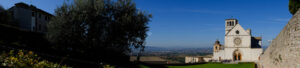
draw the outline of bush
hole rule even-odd
[[[40,59],[37,54],[35,54],[31,51],[26,51],[28,52],[21,50],[20,50],[17,52],[16,52],[13,50],[12,49],[9,53],[3,52],[0,57],[0,61],[1,67],[18,68],[72,68],[65,65],[61,65],[56,63],[50,62],[49,61]]]

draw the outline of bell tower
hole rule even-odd
[[[238,24],[238,20],[236,19],[230,18],[232,19],[226,19],[225,22],[225,34],[227,34],[234,26]]]
[[[215,51],[213,52],[217,52],[221,50],[221,45],[219,41],[220,40],[216,40],[214,46],[213,50]]]

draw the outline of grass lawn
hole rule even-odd
[[[151,68],[149,67],[144,65],[140,65],[141,68]]]
[[[218,64],[208,63],[206,64],[202,64],[194,65],[180,66],[168,66],[168,68],[254,68],[254,63],[249,63],[235,64]]]

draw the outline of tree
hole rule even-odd
[[[149,30],[147,25],[152,15],[141,11],[136,8],[135,3],[130,0],[74,0],[74,3],[70,4],[65,3],[60,7],[55,10],[55,17],[52,18],[48,25],[48,32],[47,36],[50,42],[54,43],[58,46],[55,47],[65,51],[70,57],[81,58],[88,60],[94,61],[98,63],[108,63],[112,64],[116,63],[120,63],[123,61],[129,61],[128,53],[131,51],[130,47],[140,48],[144,48],[144,43],[147,36],[146,33]]]
[[[292,15],[293,15],[297,12],[300,7],[300,0],[290,0],[289,3],[289,10]]]

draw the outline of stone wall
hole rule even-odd
[[[189,56],[185,57],[185,63],[199,63],[199,57],[187,57]]]
[[[288,23],[283,29],[280,33],[272,42],[264,53],[260,58],[261,59],[259,63],[258,61],[258,67],[261,68],[300,68],[300,11],[298,11],[292,18]]]
[[[219,57],[223,57],[225,53],[225,51],[223,50],[219,50],[218,52],[214,52],[213,55],[212,60],[216,60],[220,61],[219,58]],[[222,58],[221,59],[222,61]]]

